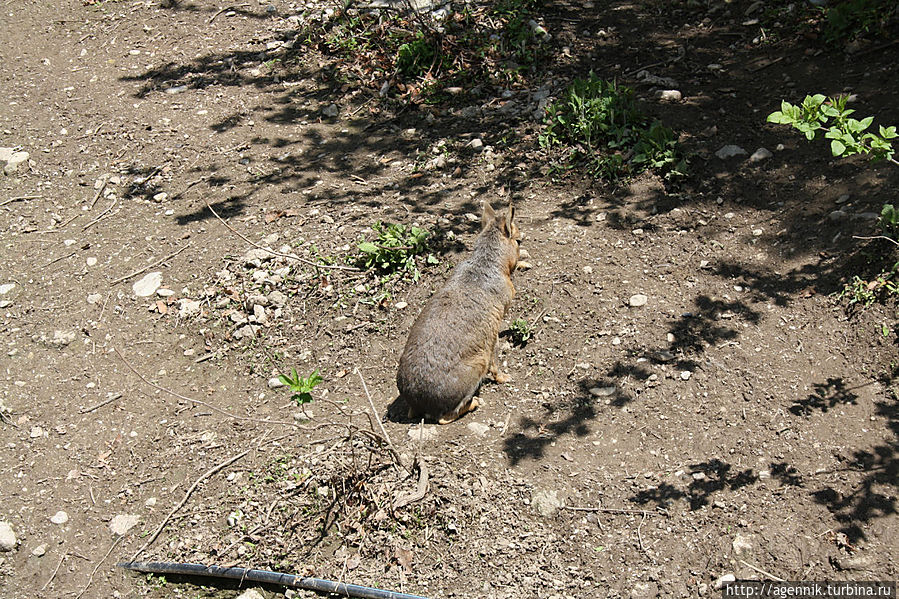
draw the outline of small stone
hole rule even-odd
[[[590,394],[596,397],[608,397],[614,395],[617,389],[616,386],[612,385],[614,386],[596,387],[590,388],[589,391]]]
[[[167,288],[162,288],[162,287],[158,289],[157,288],[156,294],[161,297],[170,297],[174,295],[175,295],[175,291],[172,290]]]
[[[675,356],[671,351],[665,350],[660,350],[654,354],[654,358],[659,362],[665,363],[674,360]]]
[[[420,437],[422,441],[436,440],[438,436],[437,430],[435,426],[417,426],[409,429],[407,433],[408,438],[417,443]]]
[[[262,262],[274,258],[275,254],[270,250],[259,248],[252,248],[246,252],[242,258],[243,262],[248,265],[256,266],[260,266]]]
[[[709,268],[710,264],[708,260],[701,260],[699,266],[702,270],[703,269]]]
[[[50,345],[58,347],[65,347],[75,340],[77,334],[73,331],[67,331],[55,330],[53,336],[49,341]]]
[[[531,504],[537,511],[541,515],[545,517],[550,517],[564,505],[564,499],[559,497],[559,491],[554,489],[552,490],[538,490],[532,495]]]
[[[133,284],[132,289],[136,296],[141,297],[148,297],[154,294],[161,285],[162,279],[162,274],[159,270],[149,273]]]
[[[691,474],[691,476],[694,480],[698,481],[702,481],[706,479],[706,477],[705,473],[701,472],[696,472]]]
[[[153,507],[155,506],[157,502],[157,498],[153,497],[149,497],[144,503],[146,507]]]
[[[629,299],[629,305],[632,307],[641,307],[646,305],[648,301],[648,297],[643,294],[634,294]]]
[[[135,526],[139,523],[140,518],[139,515],[129,514],[124,514],[120,515],[116,515],[110,522],[109,527],[112,532],[117,535],[124,535]]]
[[[0,285],[0,295],[4,295],[10,292],[10,291],[16,287],[15,283],[8,283]]]
[[[92,305],[95,305],[101,302],[103,298],[102,294],[96,293],[94,294],[89,294],[87,297],[87,302]]]
[[[612,340],[612,345],[616,346],[621,344],[622,342],[621,338],[617,336],[614,336]]]
[[[758,237],[762,235],[763,233],[763,229],[759,228],[755,228],[751,231],[753,236]]]
[[[50,520],[52,523],[60,525],[64,524],[68,522],[69,518],[68,514],[64,511],[59,511],[51,517]]]
[[[323,108],[321,112],[324,116],[333,118],[338,116],[339,112],[339,107],[333,103]]]
[[[689,371],[682,371],[680,374],[680,378],[685,381],[689,380],[693,374]]]
[[[92,256],[86,258],[86,263],[88,267],[92,267],[96,265],[97,263],[97,258]]]
[[[42,543],[34,548],[31,552],[33,556],[37,557],[41,557],[46,554],[47,548],[47,543]]]
[[[27,162],[30,156],[28,152],[20,151],[22,152],[14,152],[8,159],[4,168],[4,174],[11,175],[17,172],[21,164]]]
[[[479,216],[473,213],[464,213],[464,218],[470,222],[477,222],[481,219],[480,218]]]
[[[253,306],[253,315],[256,322],[260,324],[264,324],[269,321],[264,307],[257,304]]]
[[[875,566],[875,562],[871,555],[855,555],[853,556],[841,556],[837,558],[836,565],[839,570],[850,571],[861,571],[870,570]]]
[[[771,472],[768,470],[760,470],[758,474],[758,478],[761,480],[767,480],[771,478]]]
[[[399,310],[405,309],[408,305],[408,303],[404,301],[400,301],[395,304],[395,308]]]
[[[17,539],[12,527],[9,523],[4,521],[5,522],[0,522],[0,551],[5,552],[13,551],[17,544]]]
[[[485,424],[476,422],[471,422],[466,425],[469,431],[480,437],[484,437],[489,430],[489,426]]]
[[[848,218],[848,213],[841,210],[834,210],[828,214],[828,219],[833,222],[842,222]]]
[[[271,292],[268,296],[268,298],[272,305],[277,307],[281,307],[286,304],[288,299],[286,295],[279,291],[276,290]]]
[[[269,389],[275,389],[282,388],[286,386],[286,384],[280,380],[280,377],[273,377],[269,379],[267,384]]]
[[[723,588],[724,584],[730,582],[735,582],[736,578],[734,574],[725,574],[721,576],[717,579],[713,585],[716,590]]]
[[[749,162],[760,162],[774,156],[771,152],[771,150],[767,150],[764,148],[760,148],[751,154],[753,155],[749,157]]]
[[[42,437],[44,433],[42,427],[38,426],[33,426],[31,429],[29,437],[33,439]]]
[[[255,589],[247,589],[236,598],[239,599],[265,599],[265,597],[259,590]]]
[[[201,310],[201,302],[197,300],[192,300],[185,298],[178,300],[179,312],[179,318],[185,319],[199,314]]]
[[[152,198],[154,202],[160,203],[164,201],[168,198],[168,194],[165,192],[160,192],[156,194],[154,194]]]
[[[663,102],[678,102],[682,100],[682,93],[678,90],[672,90],[660,90],[656,92],[655,97],[659,100]]]
[[[836,203],[839,204],[843,204],[849,201],[851,195],[847,194],[842,194],[837,198]]]
[[[741,557],[748,554],[752,551],[752,544],[750,538],[742,535],[737,535],[732,542],[732,549],[734,557]]]
[[[730,158],[747,154],[746,150],[736,145],[728,144],[719,149],[715,154],[719,159],[725,160]]]
[[[479,138],[473,138],[467,145],[472,149],[476,151],[482,151],[484,147],[483,141]]]

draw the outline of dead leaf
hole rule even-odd
[[[411,550],[398,546],[395,549],[395,556],[398,562],[406,572],[411,572],[411,567],[413,558],[413,554]]]
[[[361,556],[357,553],[349,557],[346,562],[346,567],[349,572],[359,567],[361,563]]]
[[[287,214],[283,211],[272,211],[266,213],[264,219],[267,224],[275,221],[285,216]]]
[[[168,306],[164,300],[156,300],[156,308],[158,312],[162,315],[168,314]]]

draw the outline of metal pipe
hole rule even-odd
[[[336,594],[363,599],[428,599],[421,596],[384,590],[352,584],[347,584],[328,580],[262,570],[233,567],[228,568],[220,566],[170,562],[118,562],[117,567],[130,570],[149,573],[213,577],[280,585],[288,587]]]

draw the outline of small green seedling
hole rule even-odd
[[[416,282],[420,274],[416,265],[416,256],[427,254],[429,232],[418,227],[389,223],[383,223],[379,221],[372,227],[378,236],[374,242],[364,241],[360,242],[358,246],[361,254],[357,259],[357,265],[365,270],[376,270],[385,274],[392,274],[400,272],[408,272]],[[428,254],[427,260],[428,264],[435,264],[439,261],[432,254]]]
[[[510,338],[513,344],[517,346],[524,346],[533,335],[535,331],[533,326],[529,324],[527,320],[522,318],[520,318],[513,321],[510,325]]]
[[[297,370],[293,367],[291,376],[279,375],[279,381],[288,386],[293,394],[290,398],[295,401],[298,406],[302,406],[314,400],[310,392],[323,381],[318,370],[313,371],[308,377],[304,378],[299,377]]]
[[[824,132],[826,138],[831,140],[831,151],[834,157],[843,157],[858,154],[868,155],[872,160],[888,160],[899,165],[893,158],[895,151],[890,141],[899,135],[895,126],[886,127],[880,126],[877,134],[865,131],[873,124],[873,116],[859,120],[849,117],[856,111],[846,108],[849,96],[842,96],[827,98],[823,94],[806,95],[801,105],[794,105],[782,100],[781,110],[768,114],[767,122],[790,125],[805,135],[808,140],[813,140],[820,132]]]
[[[885,204],[882,209],[878,223],[884,234],[894,240],[899,240],[899,211],[896,210],[893,204]]]

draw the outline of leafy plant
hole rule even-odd
[[[511,341],[515,346],[524,346],[533,335],[535,331],[534,327],[528,323],[526,319],[520,318],[515,320],[510,324],[509,333]]]
[[[431,70],[437,58],[439,49],[431,38],[426,38],[424,33],[419,30],[413,40],[399,46],[397,52],[396,67],[399,72],[407,76],[415,77],[420,76]]]
[[[899,241],[899,211],[896,210],[893,204],[885,204],[883,207],[879,218],[878,223],[885,235],[891,238],[891,239]]]
[[[658,169],[670,175],[684,174],[685,161],[680,158],[674,133],[658,121],[652,121],[638,109],[631,89],[599,78],[592,73],[588,79],[575,79],[565,92],[562,98],[548,107],[544,122],[545,128],[540,137],[540,144],[546,148],[561,146],[568,148],[567,162],[569,168],[580,162],[588,162],[592,167],[594,176],[614,178],[651,168]]]
[[[314,400],[310,392],[323,381],[318,370],[313,371],[308,377],[303,378],[299,376],[296,368],[293,368],[290,376],[282,374],[278,377],[279,381],[288,386],[292,394],[291,399],[295,401],[298,406],[302,406]]]
[[[880,125],[878,134],[865,131],[873,124],[873,116],[859,120],[849,117],[856,111],[846,108],[848,96],[832,97],[828,99],[822,94],[806,95],[801,105],[794,105],[782,100],[781,110],[768,114],[767,122],[790,125],[805,135],[808,140],[814,140],[820,132],[824,132],[826,138],[831,139],[831,151],[834,156],[848,156],[856,154],[865,154],[875,161],[884,159],[899,164],[893,157],[895,152],[890,141],[899,135],[895,126],[885,127]]]
[[[416,262],[416,257],[427,253],[429,232],[418,227],[389,223],[382,223],[378,220],[372,228],[377,234],[377,238],[374,242],[364,241],[359,243],[358,248],[361,254],[356,261],[358,266],[366,270],[373,269],[386,274],[394,274],[400,272],[410,273],[413,279],[417,281],[420,274]],[[437,260],[432,254],[428,254],[427,259],[428,264],[437,264]]]
[[[867,34],[884,32],[889,21],[896,7],[895,0],[842,0],[825,9],[825,14],[827,21],[824,32],[826,41],[834,42],[843,39],[853,39]]]

